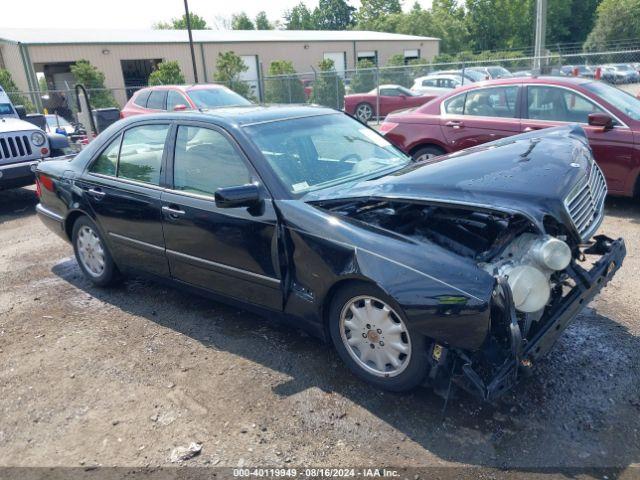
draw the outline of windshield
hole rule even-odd
[[[640,120],[640,101],[632,95],[617,88],[602,82],[593,82],[583,85],[586,89],[597,95],[617,109],[624,113],[631,118],[636,121]]]
[[[67,120],[62,117],[54,115],[47,115],[46,117],[47,123],[50,128],[55,128],[59,126],[70,126],[70,124]]]
[[[621,71],[633,71],[633,70],[629,65],[623,64],[617,64],[619,65],[615,65],[615,68]]]
[[[470,78],[475,82],[484,80],[485,79],[485,75],[478,71],[469,69],[465,69],[464,72],[465,77]]]
[[[0,103],[0,115],[13,115],[14,113],[12,106],[10,103]]]
[[[207,109],[226,106],[247,105],[251,105],[250,101],[236,93],[226,88],[215,88],[210,89],[196,89],[187,91],[189,96],[198,109]]]
[[[265,123],[246,127],[250,137],[261,151],[273,170],[287,190],[295,196],[345,183],[378,177],[388,174],[410,163],[411,159],[390,144],[384,137],[344,114],[333,114]]]
[[[487,69],[491,76],[494,77],[504,77],[511,76],[511,74],[509,71],[502,67],[488,67]]]

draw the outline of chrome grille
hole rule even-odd
[[[600,225],[603,218],[604,202],[607,192],[606,182],[602,172],[595,162],[592,161],[588,178],[565,199],[565,206],[580,237],[583,242],[587,241]]]
[[[12,134],[4,134],[0,135],[0,161],[15,160],[30,160],[39,156],[34,154],[31,143],[27,134],[22,134],[14,133]]]

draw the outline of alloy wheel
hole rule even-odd
[[[343,344],[351,357],[359,366],[369,373],[381,377],[390,377],[398,375],[407,368],[411,355],[411,344],[408,329],[399,315],[386,303],[372,296],[357,296],[346,302],[341,312],[340,319],[340,332]]]

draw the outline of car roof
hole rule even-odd
[[[577,77],[542,76],[534,76],[530,77],[509,77],[505,78],[481,81],[466,85],[456,90],[458,92],[494,85],[496,86],[501,85],[518,84],[526,82],[528,84],[536,83],[537,84],[564,85],[582,85],[593,82],[595,80],[589,78]]]
[[[185,92],[192,90],[212,89],[216,89],[227,88],[223,85],[217,84],[191,84],[189,85],[158,85],[146,87],[137,91],[140,92],[144,91],[161,90],[176,89]]]
[[[223,107],[200,111],[172,112],[131,116],[122,121],[128,123],[134,123],[138,121],[157,120],[184,120],[205,122],[209,120],[221,125],[236,126],[244,126],[252,124],[264,123],[299,118],[342,113],[331,108],[316,106],[292,105],[272,105],[268,106],[256,105],[249,105],[245,106]]]

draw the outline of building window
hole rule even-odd
[[[409,50],[404,50],[404,63],[407,64],[412,60],[415,60],[420,58],[420,50],[418,49],[407,49]]]
[[[377,55],[377,51],[360,51],[358,52],[357,53],[357,61],[364,60],[368,60],[370,61],[375,65],[379,64],[378,63]]]

